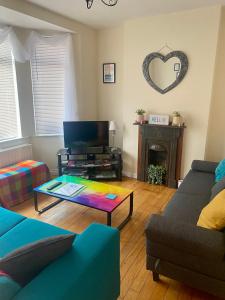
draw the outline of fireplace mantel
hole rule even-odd
[[[147,170],[148,166],[153,159],[153,161],[157,160],[157,150],[159,154],[158,160],[161,159],[167,170],[166,182],[166,186],[176,188],[177,186],[177,182],[180,178],[181,159],[182,153],[183,135],[185,126],[159,125],[143,124],[139,126],[138,151],[138,164],[137,168],[138,180],[147,181]],[[156,155],[152,154],[156,153]]]

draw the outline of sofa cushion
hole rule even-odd
[[[224,189],[225,189],[225,177],[222,179],[213,186],[211,190],[211,199],[212,199],[220,192]]]
[[[6,274],[1,271],[0,272],[0,299],[5,300],[9,300],[13,299],[14,296],[18,293],[21,288],[18,283],[17,283],[13,280]]]
[[[198,221],[197,225],[206,228],[216,230],[222,230],[225,226],[225,190],[223,190],[218,194],[217,194],[213,200],[206,206],[203,209],[198,220]]]
[[[0,237],[15,226],[21,222],[26,219],[25,217],[16,213],[0,207]]]
[[[209,199],[211,194],[211,189],[215,182],[214,174],[213,173],[199,172],[191,170],[190,170],[183,181],[179,188],[179,192],[190,194],[201,195],[208,195]]]
[[[172,199],[167,205],[163,213],[166,217],[172,218],[175,221],[185,222],[196,225],[197,222],[202,209],[208,204],[209,198],[207,195],[193,195],[179,192],[179,189],[174,195]]]
[[[215,171],[215,180],[216,182],[220,181],[224,176],[225,178],[225,159],[224,159],[220,161]]]
[[[46,223],[31,219],[27,219],[22,222],[3,235],[0,239],[0,257],[3,257],[12,251],[27,244],[49,237],[64,234],[73,233],[68,231]]]
[[[28,283],[43,269],[52,262],[64,254],[71,249],[74,240],[75,234],[67,234],[65,235],[60,235],[43,239],[33,243],[28,244],[10,253],[6,256],[0,260],[0,270],[2,270],[8,274],[21,286],[24,286]]]

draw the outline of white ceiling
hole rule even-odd
[[[48,9],[96,28],[101,28],[118,25],[123,21],[129,19],[142,16],[162,14],[192,9],[219,4],[225,4],[225,0],[118,0],[118,4],[113,7],[107,7],[99,0],[94,0],[93,6],[90,10],[86,9],[86,0],[26,0]]]
[[[65,31],[69,31],[66,29],[47,22],[38,19],[24,14],[4,7],[0,6],[0,24],[4,24],[19,27],[27,28],[32,29],[44,30]]]

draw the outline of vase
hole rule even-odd
[[[173,126],[181,126],[181,116],[173,116],[172,123]]]
[[[144,121],[144,115],[137,115],[137,122],[139,123],[143,123]]]

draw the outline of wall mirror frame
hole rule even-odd
[[[145,59],[144,60],[142,67],[143,74],[146,80],[150,86],[160,93],[163,94],[167,93],[169,91],[174,88],[182,81],[186,74],[188,69],[188,65],[189,65],[187,56],[184,52],[180,51],[173,51],[165,55],[164,55],[158,52],[153,52],[147,55]],[[151,64],[153,60],[158,59],[165,63],[172,58],[176,58],[179,60],[180,64],[180,69],[178,74],[175,80],[173,80],[171,84],[170,84],[164,88],[161,88],[153,79],[150,70],[150,64]]]

